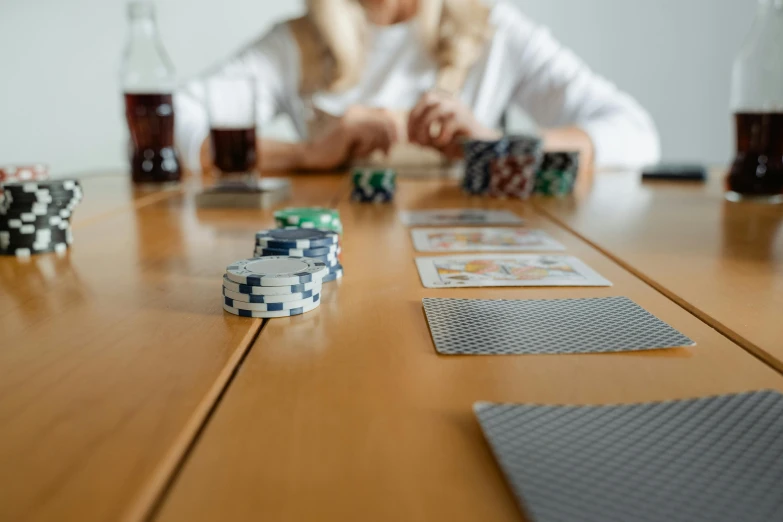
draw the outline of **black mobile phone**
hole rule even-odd
[[[648,181],[656,180],[675,181],[695,181],[702,182],[706,180],[707,176],[707,172],[705,167],[694,164],[661,164],[653,166],[647,167],[642,171],[642,179]]]

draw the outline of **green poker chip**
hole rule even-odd
[[[576,176],[575,172],[571,170],[562,170],[546,169],[538,172],[536,178],[535,193],[546,196],[561,197],[569,195],[573,192]]]
[[[342,234],[342,225],[338,210],[318,207],[304,207],[302,208],[289,208],[274,212],[274,216],[277,224],[279,228],[292,227],[327,230]]]
[[[329,224],[335,219],[339,220],[339,210],[317,207],[303,207],[299,208],[288,208],[274,212],[275,219],[285,220],[295,225],[300,221],[305,221],[315,223]]]
[[[365,188],[377,188],[389,190],[393,190],[396,186],[396,172],[392,169],[368,169],[354,169],[352,177],[354,187]]]
[[[316,229],[330,231],[340,234],[342,234],[343,230],[342,223],[338,220],[326,225],[322,223],[316,223],[308,221],[300,221],[296,224],[283,220],[276,220],[277,228],[287,228],[292,226],[305,229]]]

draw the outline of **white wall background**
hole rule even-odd
[[[729,77],[732,60],[750,27],[756,0],[514,0],[533,18],[550,27],[559,39],[576,50],[590,65],[639,99],[651,112],[661,130],[665,159],[724,163],[732,153],[732,133],[729,106]],[[0,163],[48,162],[58,174],[124,168],[125,131],[117,71],[126,39],[125,0],[0,0]],[[302,0],[159,0],[159,24],[165,45],[181,77],[192,76],[263,31],[275,20],[296,15],[302,11]],[[275,125],[275,131],[285,133],[287,125]]]

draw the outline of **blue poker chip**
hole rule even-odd
[[[295,227],[289,227],[281,229],[262,230],[256,233],[256,244],[264,248],[275,249],[313,249],[333,246],[339,242],[339,235],[333,232],[319,229],[307,229]]]
[[[336,255],[338,248],[336,244],[328,247],[324,247],[304,249],[297,249],[291,248],[285,249],[269,248],[257,245],[255,251],[260,256],[285,256],[308,257],[313,258],[323,256]]]
[[[392,201],[394,197],[394,192],[385,189],[369,187],[354,187],[351,197],[353,201],[365,203],[388,203]]]
[[[321,262],[328,266],[332,266],[339,261],[338,260],[337,254],[329,254],[331,255],[319,256],[289,256],[292,257],[304,257]],[[257,248],[254,252],[254,257],[260,258],[272,256],[278,256],[281,254],[271,254],[263,249]]]
[[[334,281],[343,277],[343,272],[342,268],[341,268],[333,272],[330,272],[327,276],[323,278],[322,283],[326,283]]]

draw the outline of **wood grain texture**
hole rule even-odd
[[[591,247],[523,204],[464,197],[451,181],[401,181],[396,205],[364,205],[344,202],[339,206],[345,226],[343,245],[345,280],[325,286],[321,308],[303,316],[269,321],[210,420],[155,517],[159,522],[231,520],[318,521],[516,521],[522,518],[470,410],[475,401],[597,404],[681,398],[768,388],[783,389],[783,377]],[[501,357],[444,357],[436,355],[422,308],[422,297],[489,298],[576,298],[620,295],[629,297],[698,342],[695,348],[627,354]],[[513,209],[529,220],[528,226],[545,229],[577,256],[615,283],[611,288],[468,289],[430,290],[421,287],[408,230],[399,223],[396,212],[403,209],[465,207]]]
[[[197,428],[239,359],[236,352],[246,349],[261,325],[261,320],[247,320],[225,314],[221,307],[221,280],[226,264],[251,255],[254,231],[275,224],[270,211],[230,210],[199,210],[193,207],[193,189],[171,191],[166,197],[149,193],[145,205],[105,191],[111,186],[85,180],[85,208],[93,199],[119,202],[125,210],[104,209],[75,229],[76,243],[66,257],[38,256],[25,263],[12,258],[0,258],[0,332],[0,521],[77,520],[81,522],[119,520],[150,499],[149,488],[166,476]],[[342,186],[342,179],[336,177],[298,178],[296,204],[328,204]]]
[[[139,187],[133,185],[128,174],[116,172],[106,172],[71,176],[67,177],[80,180],[85,193],[84,199],[76,209],[73,216],[72,223],[77,228],[112,214],[126,212],[166,198],[182,190],[182,185],[156,186],[154,185]]]
[[[723,172],[713,171],[708,184],[651,182],[642,183],[636,173],[599,173],[593,185],[582,186],[574,200],[536,200],[538,207],[619,260],[713,326],[783,372],[783,329],[780,324],[783,307],[783,206],[726,202],[723,198]]]

